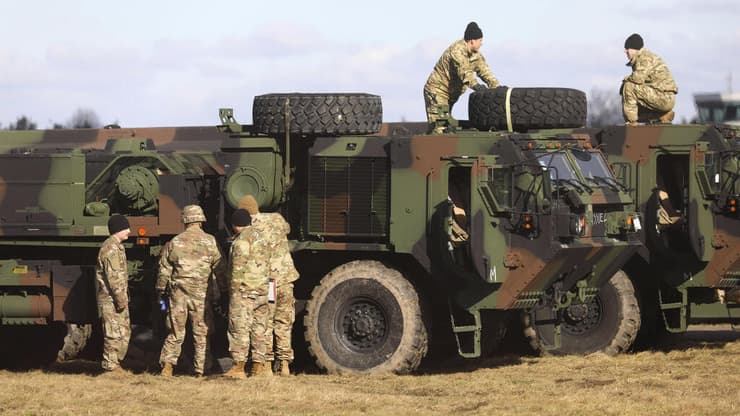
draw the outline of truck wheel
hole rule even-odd
[[[290,94],[270,94],[255,96],[253,104],[253,121],[255,129],[260,133],[271,134],[285,134],[285,124],[286,100],[290,100],[288,105],[290,121],[289,126],[291,133],[318,135],[372,134],[379,131],[382,123],[382,106],[380,96],[368,94],[305,94],[294,93]]]
[[[418,367],[428,348],[427,331],[423,322],[419,296],[413,286],[398,271],[388,268],[376,261],[353,261],[336,268],[322,278],[321,283],[313,290],[311,299],[307,303],[304,321],[306,339],[309,351],[320,367],[330,373],[373,374],[392,373],[403,374],[412,372]]]
[[[576,354],[588,354],[598,352],[614,355],[625,351],[632,346],[640,327],[640,311],[632,283],[624,272],[620,270],[612,276],[608,282],[601,287],[596,297],[587,304],[573,304],[564,311],[561,327],[561,344],[558,348],[545,351],[557,355]],[[536,351],[544,352],[544,345],[554,345],[553,326],[550,322],[555,317],[549,307],[536,308],[524,317],[524,333]]]
[[[519,132],[535,129],[572,128],[586,126],[587,106],[586,94],[580,90],[565,88],[512,88],[510,98],[510,117],[513,130]],[[470,122],[476,129],[485,131],[493,129],[498,130],[504,130],[508,129],[506,106],[506,97],[508,88],[501,87],[472,93],[469,98],[468,110]]]

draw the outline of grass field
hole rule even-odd
[[[45,415],[50,414],[87,415],[228,415],[279,414],[351,415],[367,414],[390,415],[528,414],[547,415],[590,414],[625,415],[740,415],[740,342],[736,333],[724,331],[704,338],[683,337],[667,351],[648,351],[611,357],[602,355],[579,357],[538,357],[511,355],[473,361],[455,358],[443,363],[430,363],[418,375],[369,377],[300,374],[296,376],[238,380],[210,377],[200,379],[184,376],[167,379],[144,373],[127,376],[98,374],[97,363],[86,361],[72,361],[52,370],[0,371],[0,415]]]

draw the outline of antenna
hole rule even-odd
[[[728,71],[727,81],[728,93],[731,94],[732,94],[733,90],[732,81],[732,71]]]

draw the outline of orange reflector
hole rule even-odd
[[[729,201],[729,205],[733,206],[737,205],[737,200],[735,199],[730,199]]]
[[[142,227],[141,227],[139,228],[138,228],[137,232],[139,236],[144,236],[148,233],[147,232],[146,228]]]
[[[530,230],[532,227],[531,223],[525,223],[524,227],[526,230]]]
[[[731,206],[730,208],[730,212],[734,212],[732,213],[736,212],[736,206]]]
[[[532,220],[532,216],[529,215],[525,215],[524,220],[527,223],[531,223]]]
[[[630,216],[628,216],[626,220],[627,225],[632,225],[633,221],[633,218]]]
[[[149,238],[145,237],[140,237],[136,239],[136,244],[139,245],[148,245],[149,243]]]

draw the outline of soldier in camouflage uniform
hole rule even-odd
[[[230,299],[228,337],[230,354],[234,364],[226,376],[238,378],[245,378],[244,367],[251,345],[252,376],[271,375],[271,368],[265,364],[266,347],[265,336],[268,310],[268,295],[269,261],[271,247],[261,224],[249,226],[251,219],[249,213],[243,209],[237,209],[232,216],[232,226],[237,234],[232,243],[229,257]]]
[[[624,78],[620,91],[622,98],[624,119],[627,125],[636,125],[638,121],[657,119],[663,123],[671,123],[674,117],[673,109],[675,104],[675,98],[678,90],[675,82],[666,64],[660,57],[644,48],[644,42],[639,34],[633,34],[625,40],[625,52],[630,62],[626,64],[632,68],[632,73]]]
[[[196,376],[202,376],[204,372],[209,329],[213,319],[209,301],[214,279],[224,279],[225,269],[219,249],[214,237],[204,232],[201,225],[206,219],[200,205],[189,205],[183,208],[182,221],[186,227],[185,231],[177,235],[166,245],[161,254],[156,289],[161,298],[167,292],[169,296],[169,307],[167,311],[168,335],[161,350],[160,361],[162,368],[162,375],[171,376],[173,367],[177,363],[185,336],[186,324],[190,318],[194,342],[194,369]]]
[[[101,367],[108,372],[122,372],[120,364],[127,352],[131,332],[128,305],[128,276],[126,254],[122,243],[130,236],[130,227],[128,221],[124,216],[115,214],[109,218],[108,227],[110,236],[102,245],[98,254],[96,272],[96,290],[99,313],[102,320],[102,326],[104,339],[103,352]]]
[[[444,116],[440,111],[439,105],[446,105],[450,114],[453,106],[468,87],[476,91],[484,89],[484,85],[478,83],[475,74],[483,80],[489,88],[498,87],[499,83],[479,51],[482,44],[482,31],[475,22],[470,22],[466,28],[463,39],[455,42],[446,49],[436,64],[424,87],[424,97],[430,133],[442,133],[445,127],[437,125],[437,121]]]
[[[267,322],[266,342],[267,360],[272,361],[276,359],[279,361],[280,375],[290,375],[289,364],[295,359],[291,343],[291,335],[293,324],[295,320],[295,299],[293,293],[294,281],[298,279],[299,275],[294,265],[287,236],[290,232],[290,226],[279,213],[261,213],[256,201],[251,195],[247,195],[240,202],[240,206],[246,209],[251,215],[252,223],[264,223],[272,245],[270,261],[270,280],[274,286],[274,302],[269,303],[270,309]],[[273,338],[275,344],[273,352]]]

